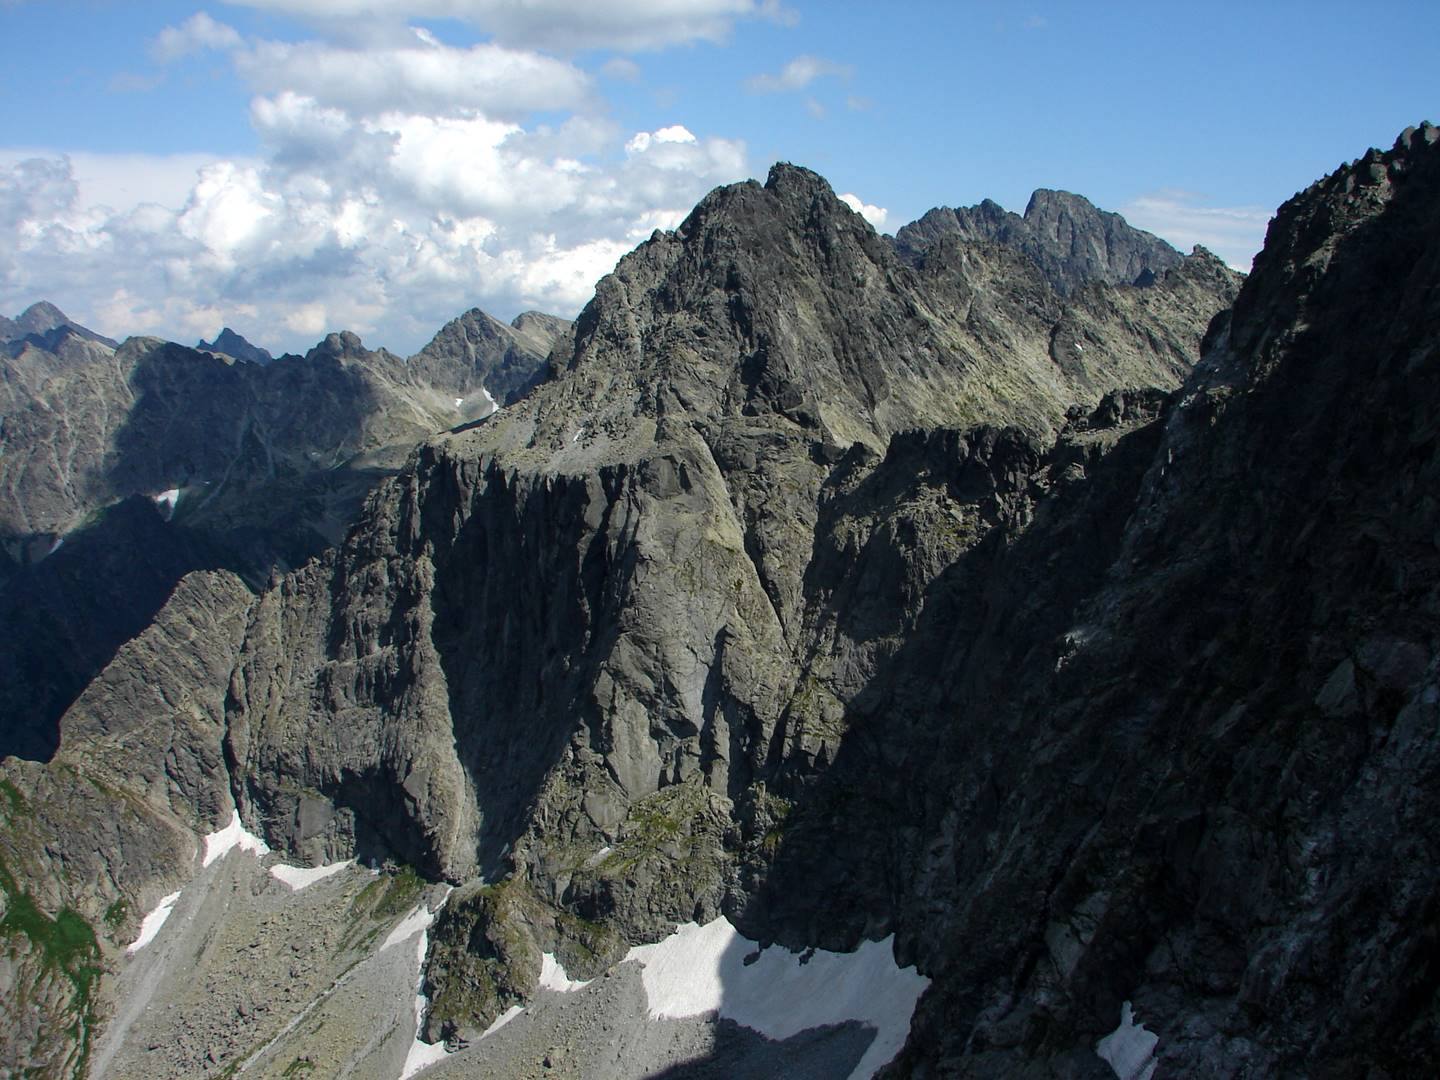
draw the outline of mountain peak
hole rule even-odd
[[[15,322],[23,333],[43,334],[58,327],[70,324],[71,320],[54,304],[43,300],[32,304],[16,318]]]
[[[112,349],[117,347],[117,342],[77,323],[52,303],[43,300],[32,304],[13,320],[0,317],[0,342],[16,341],[27,338],[32,339],[35,345],[51,351],[67,336],[62,331],[68,330],[71,336],[102,344]]]
[[[261,364],[269,363],[273,358],[269,351],[254,345],[227,325],[211,343],[202,339],[196,344],[198,349],[220,353],[242,361]]]
[[[822,176],[810,169],[788,162],[776,162],[768,172],[765,189],[779,194],[800,193],[836,198],[832,187]]]
[[[944,236],[956,236],[973,242],[996,243],[1015,249],[1037,265],[1058,293],[1066,297],[1091,280],[1113,284],[1141,284],[1180,264],[1183,256],[1160,238],[1130,225],[1117,213],[1101,210],[1084,197],[1064,190],[1041,188],[1032,193],[1023,216],[1007,211],[989,199],[973,207],[935,209],[896,233],[896,245],[902,255],[914,261]]]

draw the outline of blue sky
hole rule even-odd
[[[1321,175],[1422,119],[1440,119],[1440,75],[1425,43],[1440,39],[1440,4],[812,3],[790,0],[419,0],[259,0],[210,4],[0,0],[7,64],[0,72],[0,312],[11,314],[42,295],[108,334],[153,333],[188,341],[228,323],[271,349],[304,349],[328,329],[357,328],[370,343],[410,353],[446,319],[475,304],[506,318],[529,306],[572,316],[616,257],[656,227],[670,227],[710,186],[763,173],[778,158],[812,166],[887,232],[935,206],[993,199],[1018,212],[1036,186],[1073,190],[1186,248],[1202,240],[1235,265],[1247,266],[1274,206]]]

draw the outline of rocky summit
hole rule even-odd
[[[1436,503],[1440,130],[1426,124],[1324,178],[1280,208],[1246,279],[1200,248],[1185,256],[1073,195],[1038,191],[1022,219],[995,206],[933,211],[890,241],[799,166],[721,189],[622,259],[575,322],[466,312],[407,362],[335,333],[309,354],[258,365],[144,339],[35,356],[7,380],[3,478],[11,557],[6,627],[64,598],[64,553],[100,549],[111,516],[198,546],[155,570],[145,598],[46,700],[57,739],[0,763],[0,985],[18,1008],[0,1018],[0,1071],[49,1077],[408,1076],[1424,1077],[1440,1066],[1433,820],[1440,810],[1440,507]],[[375,461],[363,484],[325,501],[319,475]],[[63,468],[39,447],[77,429]],[[298,519],[321,538],[281,558]]]

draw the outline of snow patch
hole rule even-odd
[[[133,955],[154,939],[170,915],[181,894],[177,891],[162,898],[157,907],[143,918],[137,938],[126,949],[126,955]]]
[[[62,535],[56,537],[50,546],[46,554],[46,558],[54,554],[62,548],[65,542],[65,537]]]
[[[242,824],[238,809],[234,809],[229,825],[204,837],[204,854],[201,867],[207,867],[236,847],[249,851],[260,857],[269,853],[268,845],[262,839],[246,830]]]
[[[489,412],[485,415],[490,415],[499,410],[499,405],[487,389],[482,387],[481,392],[484,396],[490,407]]]
[[[463,405],[464,399],[463,397],[458,397],[454,399],[454,408],[459,409]]]
[[[497,1031],[524,1012],[524,1007],[520,1005],[513,1005],[494,1020],[479,1037],[483,1039]]]
[[[1156,1070],[1155,1052],[1159,1039],[1158,1035],[1147,1030],[1143,1025],[1134,1023],[1132,1004],[1128,999],[1122,1006],[1120,1024],[1113,1032],[1099,1040],[1095,1052],[1108,1063],[1119,1080],[1151,1080]]]
[[[414,934],[426,931],[433,923],[440,910],[448,899],[451,887],[447,886],[434,911],[429,910],[423,900],[388,935],[378,951],[383,951],[410,938]]]
[[[173,517],[181,492],[179,488],[172,488],[152,497],[158,507],[164,507],[165,515],[167,521]]]
[[[444,1043],[428,1044],[420,1038],[427,1000],[423,993],[424,964],[428,946],[428,933],[422,932],[418,939],[418,969],[415,1005],[415,1034],[398,1080],[407,1080],[425,1068],[444,1058],[447,1053]]]
[[[271,875],[285,884],[293,891],[298,892],[308,886],[333,875],[354,864],[354,859],[310,868],[277,864],[268,869]]]
[[[612,850],[611,846],[607,845],[601,848],[587,859],[584,864],[584,869],[592,869],[602,863]]]
[[[570,992],[579,990],[590,984],[589,980],[583,981],[570,980],[564,968],[552,953],[543,953],[542,958],[542,965],[539,981],[540,988],[558,992]]]
[[[703,927],[691,922],[679,927],[676,933],[656,944],[633,947],[625,959],[639,962],[652,1018],[687,1018],[713,1012],[779,1041],[810,1028],[853,1021],[875,1028],[877,1034],[850,1076],[850,1080],[865,1080],[896,1055],[907,1037],[914,1006],[931,981],[910,968],[898,968],[893,957],[893,935],[883,941],[863,943],[853,954],[811,950],[808,961],[778,946],[757,953],[758,943],[745,939],[722,917]],[[747,955],[756,956],[749,965],[744,962]]]

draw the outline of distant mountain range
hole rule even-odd
[[[398,469],[418,439],[486,415],[494,408],[486,384],[507,395],[541,378],[549,348],[570,324],[532,313],[505,327],[477,310],[458,318],[409,363],[383,350],[368,351],[354,334],[332,334],[306,355],[274,359],[231,332],[202,352],[152,338],[131,338],[121,346],[80,326],[49,303],[39,303],[13,321],[0,363],[0,584],[0,712],[0,752],[46,756],[53,751],[59,714],[121,643],[139,633],[184,572],[225,566],[259,585],[275,570],[300,564],[338,542],[374,483]]]

